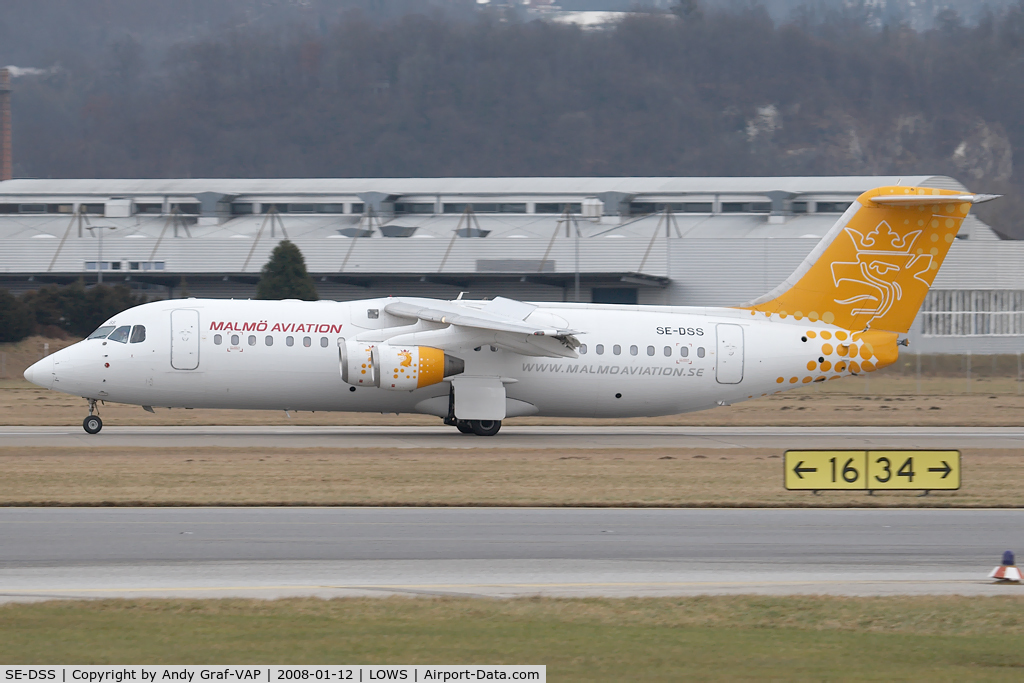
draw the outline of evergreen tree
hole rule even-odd
[[[30,335],[34,327],[34,319],[31,309],[6,289],[0,288],[0,342],[18,342]]]
[[[269,261],[262,268],[260,281],[257,286],[256,299],[298,299],[310,301],[318,299],[314,282],[307,272],[303,255],[297,246],[287,240],[282,240],[274,250]]]

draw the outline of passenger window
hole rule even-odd
[[[267,347],[273,346],[274,339],[271,335],[267,335],[265,338],[265,343]]]
[[[215,334],[217,335],[214,335],[214,341],[215,345],[221,345],[223,340],[223,336],[219,334]]]
[[[129,339],[129,335],[131,327],[129,326],[123,326],[118,328],[106,338],[110,341],[122,343],[127,343]]]
[[[130,341],[130,343],[140,343],[146,341],[146,330],[144,326],[140,325],[136,325],[132,330]]]
[[[250,335],[247,340],[249,346],[255,346],[257,342],[257,339],[255,335]]]
[[[288,336],[287,338],[286,336],[286,345],[290,347],[294,345],[294,339],[292,336]]]
[[[99,328],[87,337],[87,339],[105,338],[114,330],[114,326],[104,326]]]
[[[663,352],[666,357],[670,357],[672,354],[672,348],[669,346],[665,346]]]
[[[320,347],[327,348],[329,344],[329,341],[327,337],[321,337],[320,343]]]
[[[309,337],[304,337],[303,340],[303,344],[306,348],[311,346],[311,338]]]
[[[688,346],[682,346],[680,350],[681,356],[685,358],[689,356]]]
[[[697,351],[697,355],[700,359],[705,357],[705,351],[704,347],[698,347]]]
[[[630,353],[633,357],[638,355],[638,347],[635,345],[631,345],[630,348]]]
[[[616,355],[620,355],[621,353],[621,346],[617,344],[613,346],[613,354]]]
[[[599,355],[603,355],[604,351],[604,347],[602,344],[598,344],[595,348],[597,354]]]
[[[240,342],[240,338],[239,335],[232,335],[230,339],[231,345],[234,346],[238,346]]]
[[[654,356],[655,354],[655,347],[653,346],[648,346],[647,349],[647,355],[650,356]]]
[[[586,344],[582,344],[579,348],[579,352],[582,356],[583,355],[587,354],[587,346]]]

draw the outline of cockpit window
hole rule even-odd
[[[109,333],[115,329],[114,326],[102,326],[95,331],[86,338],[89,339],[93,339],[106,338]]]
[[[146,338],[146,330],[144,326],[140,325],[136,325],[132,330],[130,341],[130,343],[137,343],[144,342]]]
[[[127,343],[129,338],[130,326],[120,326],[107,338],[109,341],[113,341],[121,343]]]

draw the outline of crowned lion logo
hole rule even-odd
[[[832,262],[831,268],[838,295],[834,300],[838,304],[851,307],[851,316],[870,315],[868,323],[887,314],[895,302],[901,300],[911,289],[923,287],[926,292],[931,283],[924,276],[932,270],[933,255],[928,253],[914,253],[914,247],[922,231],[916,230],[900,236],[884,219],[867,236],[849,226],[843,229],[854,245],[856,260]]]

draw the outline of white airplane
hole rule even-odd
[[[107,401],[153,407],[416,413],[436,415],[465,433],[494,436],[505,418],[532,415],[603,418],[666,415],[706,409],[874,370],[896,362],[900,346],[970,206],[995,197],[926,188],[894,186],[869,190],[858,198],[794,273],[770,293],[738,307],[723,308],[518,302],[510,299],[448,301],[403,297],[342,302],[186,299],[151,302],[115,315],[86,339],[37,362],[24,373],[31,383],[88,399],[90,410],[82,425],[90,435],[102,430],[96,404]]]

